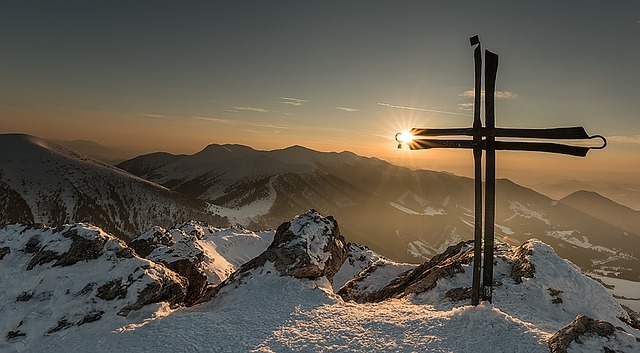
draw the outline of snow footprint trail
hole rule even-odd
[[[250,352],[273,336],[273,332],[286,325],[286,320],[297,312],[311,312],[320,306],[335,304],[339,299],[318,285],[328,288],[328,283],[317,283],[278,276],[273,268],[270,274],[265,273],[252,279],[235,290],[232,295],[187,309],[176,311],[170,315],[150,322],[133,330],[99,329],[93,332],[84,332],[57,340],[47,347],[49,353],[68,353],[70,347],[79,352],[151,352],[155,353],[194,352]]]
[[[448,311],[435,311],[427,305],[415,305],[406,300],[392,300],[376,304],[360,304],[342,303],[331,305],[324,305],[310,311],[295,311],[289,320],[256,348],[255,352],[292,352],[305,351],[328,352],[490,352],[549,352],[545,339],[549,334],[539,330],[529,324],[507,315],[491,305],[483,305],[476,307],[465,306]]]

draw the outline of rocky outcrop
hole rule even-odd
[[[216,284],[220,282],[219,277],[208,281],[206,266],[204,265],[205,259],[205,252],[198,240],[202,239],[202,232],[192,231],[190,235],[181,229],[174,228],[170,230],[166,230],[160,227],[156,226],[134,239],[130,244],[137,254],[166,267],[186,278],[188,283],[185,304],[188,306],[195,304],[203,295],[208,285],[212,282]]]
[[[399,298],[411,294],[419,294],[435,288],[438,279],[452,277],[459,273],[463,272],[463,265],[469,264],[473,257],[472,240],[448,247],[446,251],[437,255],[430,260],[412,270],[402,273],[395,279],[379,290],[371,292],[356,290],[358,283],[362,281],[367,277],[366,274],[347,283],[338,293],[345,301],[354,301],[359,303],[372,302],[379,302],[391,298]]]
[[[637,351],[640,347],[639,340],[628,334],[621,329],[608,322],[601,320],[596,320],[583,315],[578,315],[571,323],[561,329],[548,340],[548,344],[552,353],[567,353],[570,346],[574,346],[574,350],[583,345],[588,341],[595,340],[599,337],[604,338],[596,343],[601,346],[601,351],[608,352],[626,352]],[[587,345],[593,350],[594,343]]]
[[[167,268],[136,256],[134,251],[118,238],[104,232],[99,228],[84,223],[55,228],[39,226],[11,225],[1,230],[0,249],[8,248],[0,262],[0,277],[6,279],[3,283],[3,296],[15,299],[0,302],[0,310],[3,314],[2,325],[8,329],[4,336],[10,339],[26,336],[48,334],[99,320],[106,315],[126,315],[151,303],[167,302],[171,305],[180,305],[184,303],[187,292],[187,283],[186,279]]]
[[[268,261],[273,263],[280,275],[298,278],[314,279],[324,277],[331,281],[346,259],[347,251],[345,239],[340,233],[337,222],[332,216],[324,217],[314,210],[310,210],[306,213],[298,216],[290,222],[285,222],[278,227],[273,241],[266,251],[241,267],[241,271],[247,271],[262,266]]]
[[[529,256],[533,254],[533,251],[531,247],[531,242],[527,241],[514,250],[514,258],[513,264],[511,270],[511,278],[518,284],[522,283],[524,278],[533,278],[535,271],[535,267],[529,259]]]
[[[292,221],[281,224],[277,230],[272,243],[264,252],[252,260],[246,263],[226,280],[216,287],[211,289],[201,301],[208,301],[222,289],[231,285],[239,283],[242,279],[250,276],[253,271],[263,267],[268,263],[272,263],[279,275],[311,280],[326,278],[330,283],[343,264],[347,256],[347,244],[344,238],[340,233],[337,221],[332,216],[324,217],[315,210],[311,210],[296,217]]]

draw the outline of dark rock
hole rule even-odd
[[[449,290],[445,293],[445,297],[449,299],[454,302],[456,302],[466,300],[470,300],[471,298],[472,288],[468,287],[460,287],[458,288],[453,288]]]
[[[354,293],[341,289],[337,294],[341,296],[345,301],[354,301],[359,303],[374,302],[378,302],[392,298],[399,298],[414,293],[416,294],[425,292],[435,288],[439,279],[453,277],[455,274],[463,272],[463,265],[468,264],[473,260],[473,249],[470,248],[465,251],[462,250],[474,242],[472,241],[466,241],[449,247],[442,253],[435,256],[430,260],[412,270],[404,272],[391,282],[380,290],[369,293],[354,292],[358,295],[353,297]]]
[[[558,304],[563,303],[563,299],[559,297],[561,296],[559,295],[563,293],[563,291],[554,289],[552,288],[548,288],[549,293],[552,298],[552,301],[550,301],[554,304]]]
[[[520,284],[523,282],[523,278],[534,278],[535,269],[534,265],[529,261],[528,256],[532,255],[533,253],[531,248],[529,242],[525,242],[514,251],[515,259],[512,266],[511,273],[511,277],[515,282],[516,284]]]
[[[129,247],[124,247],[116,251],[116,257],[119,258],[124,258],[126,259],[135,257],[135,254],[134,250]]]
[[[37,252],[27,265],[27,270],[32,270],[36,266],[44,264],[60,259],[60,254],[56,252],[42,249]]]
[[[635,329],[640,330],[640,314],[627,306],[623,305],[622,304],[622,308],[628,313],[629,317],[627,318],[622,317],[618,317],[619,319]]]
[[[78,234],[77,229],[71,229],[63,234],[63,236],[71,239],[72,241],[70,248],[67,252],[61,255],[59,260],[53,266],[63,266],[61,267],[72,265],[80,261],[85,261],[95,259],[99,257],[102,250],[108,239],[108,238],[102,236],[96,232],[96,236],[91,239],[88,239]]]
[[[188,285],[184,302],[186,306],[192,306],[202,297],[208,285],[207,277],[203,272],[198,265],[198,262],[192,262],[187,259],[180,259],[180,260],[166,264],[167,267],[187,279]]]
[[[16,331],[11,331],[7,332],[6,336],[8,340],[9,339],[15,338],[17,337],[26,336],[26,333],[22,332],[19,330],[14,330]]]
[[[133,240],[130,244],[134,249],[137,254],[145,256],[148,259],[164,266],[170,269],[186,279],[188,286],[184,304],[187,306],[192,306],[201,298],[209,284],[207,280],[208,278],[203,265],[205,259],[203,251],[195,241],[201,236],[195,229],[188,234],[179,229],[174,229],[167,231],[159,227],[155,227]],[[180,253],[180,257],[175,255]]]
[[[2,260],[5,256],[11,252],[10,248],[8,247],[4,247],[0,248],[0,260]]]
[[[24,302],[28,301],[33,297],[33,293],[29,292],[22,292],[17,298],[16,296],[16,301],[20,302]]]
[[[142,235],[129,242],[129,247],[135,250],[136,254],[141,257],[145,258],[151,254],[155,249],[162,246],[170,247],[176,243],[170,233],[159,227],[155,227]]]
[[[39,249],[40,241],[38,236],[32,236],[27,242],[22,250],[26,253],[34,253],[38,251]]]
[[[187,289],[186,279],[185,279],[177,275],[171,278],[164,277],[159,281],[150,282],[143,290],[138,293],[138,297],[136,302],[124,308],[118,312],[118,315],[126,316],[130,311],[139,309],[148,304],[161,302],[165,301],[174,304],[183,303],[185,300]]]
[[[78,296],[85,295],[91,292],[95,286],[97,284],[92,282],[85,285],[76,295]]]
[[[80,326],[86,323],[94,322],[100,319],[104,313],[104,311],[96,311],[88,314],[83,317],[83,318],[75,325]]]
[[[57,326],[54,327],[48,330],[47,333],[49,334],[62,330],[71,326],[73,325],[70,323],[65,319],[62,319],[58,321]]]
[[[580,341],[580,338],[585,335],[596,335],[606,337],[613,335],[616,330],[615,326],[608,322],[600,320],[595,320],[589,317],[583,315],[579,315],[568,325],[564,327],[551,337],[548,341],[548,343],[551,353],[566,353],[569,346],[573,341]]]
[[[128,286],[122,283],[123,282],[121,278],[117,278],[106,283],[99,287],[97,291],[96,297],[107,301],[117,299],[122,299],[126,298]]]

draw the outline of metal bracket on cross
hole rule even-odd
[[[474,115],[473,126],[469,128],[414,128],[407,133],[399,133],[394,136],[400,149],[404,143],[411,150],[442,148],[472,149],[474,158],[475,202],[473,281],[472,286],[472,304],[477,305],[481,298],[492,303],[495,203],[495,151],[500,150],[545,152],[585,157],[590,149],[604,149],[607,144],[606,137],[599,135],[589,135],[583,127],[563,127],[536,129],[518,128],[495,128],[495,92],[498,64],[498,55],[485,49],[485,124],[483,128],[480,116],[482,64],[482,53],[479,39],[477,35],[470,38],[471,46],[475,46],[474,51],[475,76],[474,95]],[[500,140],[495,138],[550,140],[584,140],[601,139],[602,145],[589,147],[552,142]],[[485,178],[484,261],[481,260],[482,250],[482,168],[482,151],[486,151]],[[441,139],[424,137],[445,137],[472,137],[468,139]],[[481,262],[483,263],[482,280],[482,289],[480,285]]]

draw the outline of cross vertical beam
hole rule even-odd
[[[486,135],[486,162],[485,179],[486,187],[485,202],[484,243],[483,284],[483,289],[482,298],[486,301],[492,302],[493,266],[493,258],[495,222],[495,150],[495,88],[497,76],[498,62],[498,55],[486,50],[485,55],[486,62],[485,67],[485,113]]]
[[[475,68],[474,72],[475,84],[474,107],[473,136],[474,178],[475,176],[474,205],[475,212],[474,221],[474,251],[471,298],[472,305],[478,305],[481,289],[480,285],[482,246],[482,202],[483,198],[482,193],[482,136],[481,132],[482,124],[480,117],[482,65],[482,57],[480,41],[477,35],[470,38],[471,46],[477,45],[474,50],[474,64]]]

